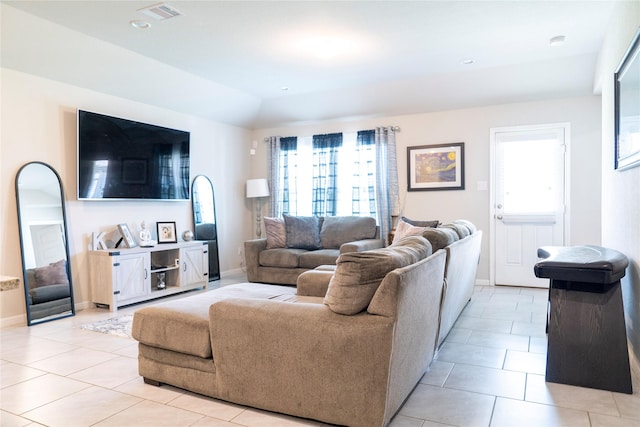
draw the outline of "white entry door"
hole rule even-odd
[[[499,285],[549,287],[548,279],[536,279],[533,268],[538,259],[536,250],[542,246],[560,246],[565,244],[566,188],[565,170],[566,144],[568,140],[569,124],[511,128],[490,130],[493,155],[493,173],[494,179],[492,216],[493,220],[493,234],[494,284]]]

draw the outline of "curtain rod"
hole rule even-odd
[[[388,128],[396,132],[401,132],[401,128],[398,126],[388,126]],[[264,140],[264,142],[269,142],[270,137],[265,137]]]

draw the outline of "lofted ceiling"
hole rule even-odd
[[[140,10],[159,3],[152,1],[86,1],[2,1],[2,66],[110,94],[251,129],[330,120],[408,114],[513,102],[588,95],[593,93],[596,60],[616,0],[602,1],[263,1],[168,1],[163,3],[181,15],[159,21]],[[550,38],[565,35],[565,43],[551,47]],[[145,29],[133,28],[130,21],[144,21],[151,25]]]

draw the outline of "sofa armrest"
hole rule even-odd
[[[269,300],[243,299],[228,299],[212,304],[209,309],[211,339],[219,398],[237,403],[306,418],[317,418],[322,413],[326,422],[337,424],[364,426],[383,426],[384,412],[394,329],[392,318],[370,315],[365,312],[352,316],[336,314],[323,304],[285,302]]]
[[[266,238],[250,240],[244,242],[245,261],[247,272],[247,280],[250,282],[255,282],[259,281],[258,278],[259,256],[260,252],[266,249],[267,241]]]
[[[365,239],[363,240],[355,241],[342,244],[340,248],[340,253],[360,252],[373,249],[384,248],[384,239]]]
[[[326,270],[309,270],[299,275],[297,281],[297,295],[305,296],[325,297],[331,278],[333,277],[334,271]]]

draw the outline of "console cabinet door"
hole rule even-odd
[[[115,283],[114,294],[118,302],[127,300],[147,295],[150,288],[150,258],[149,253],[138,253],[118,256],[114,263]]]
[[[181,269],[181,286],[188,286],[200,283],[205,285],[208,281],[208,245],[197,245],[197,246],[180,249]]]

